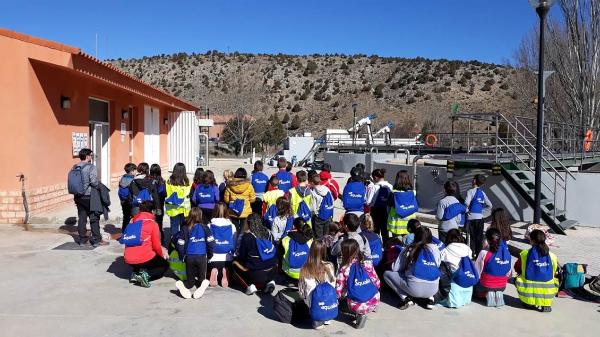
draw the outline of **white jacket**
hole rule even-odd
[[[312,278],[308,279],[304,278],[300,278],[298,284],[298,290],[301,297],[310,309],[312,292],[313,292],[317,285],[317,281]],[[329,270],[329,279],[326,281],[335,288],[336,286],[336,279],[333,265],[329,262],[323,262]]]
[[[223,227],[224,226],[230,226],[232,231],[233,243],[233,247],[236,248],[237,246],[237,242],[236,228],[229,219],[221,218],[213,218],[209,224],[209,228],[211,226]],[[227,253],[214,253],[212,257],[209,262],[218,262],[233,261],[233,254]]]
[[[446,248],[441,251],[441,261],[447,263],[453,273],[458,269],[460,261],[465,256],[470,258],[472,254],[471,249],[466,244],[460,243],[451,243],[450,245],[446,246]]]
[[[393,190],[393,186],[388,182],[383,179],[373,184],[370,184],[368,188],[367,187],[366,202],[367,204],[372,207],[377,199],[378,194],[381,187],[384,186],[388,188],[389,188],[391,192]]]

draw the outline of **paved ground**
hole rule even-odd
[[[261,334],[265,336],[363,335],[386,336],[413,335],[459,336],[523,336],[527,335],[548,336],[597,336],[600,325],[600,305],[567,299],[556,299],[553,313],[542,314],[521,309],[513,285],[507,288],[507,306],[500,309],[488,308],[476,302],[462,309],[437,308],[431,312],[416,306],[404,312],[396,309],[397,299],[385,290],[380,311],[371,315],[364,331],[354,330],[344,318],[322,331],[311,331],[308,324],[293,326],[280,323],[274,319],[271,308],[272,300],[270,296],[247,296],[235,289],[209,289],[204,298],[197,300],[183,300],[176,293],[173,280],[166,278],[155,282],[150,290],[128,284],[129,270],[122,260],[122,247],[113,240],[109,246],[87,251],[52,250],[55,246],[74,241],[69,234],[76,228],[60,224],[32,225],[27,232],[20,226],[0,225],[0,263],[3,267],[0,279],[0,336],[187,336],[194,335],[215,336],[255,336]],[[598,248],[599,230],[581,229],[569,232],[568,237],[558,237],[557,246],[553,248],[561,261],[588,262],[597,274],[600,263]],[[217,162],[214,166],[216,171],[232,167],[236,162]],[[110,220],[102,227],[109,232],[115,232],[115,227]],[[72,214],[74,210],[62,210],[54,214],[62,216]],[[334,174],[344,180],[345,175]]]

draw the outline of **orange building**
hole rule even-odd
[[[32,215],[72,201],[72,196],[66,193],[66,176],[69,170],[78,160],[75,153],[82,147],[89,147],[94,151],[100,179],[108,186],[115,186],[126,162],[141,162],[158,163],[164,167],[169,161],[169,138],[173,138],[170,126],[180,112],[198,111],[199,108],[145,83],[106,63],[100,61],[77,48],[0,28],[0,132],[2,143],[0,147],[0,223],[21,223],[25,217],[25,208],[22,196],[22,184],[19,177],[23,176],[29,209]]]

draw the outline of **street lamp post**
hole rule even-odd
[[[357,130],[355,129],[357,121],[356,116],[356,112],[358,104],[356,103],[352,103],[353,113],[353,123],[352,128],[353,132],[352,139],[352,145],[354,148],[356,138]]]
[[[538,86],[538,100],[537,123],[536,151],[535,162],[535,179],[534,202],[534,212],[533,223],[539,224],[541,221],[541,192],[542,178],[543,138],[544,116],[544,41],[545,19],[549,11],[555,0],[529,0],[530,4],[534,8],[540,19],[539,57]]]

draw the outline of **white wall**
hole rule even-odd
[[[193,174],[197,166],[197,156],[199,152],[199,129],[197,125],[196,113],[192,111],[184,111],[182,112],[170,112],[169,117],[168,148],[169,170],[171,170],[176,163],[181,162],[185,164],[187,172]]]

